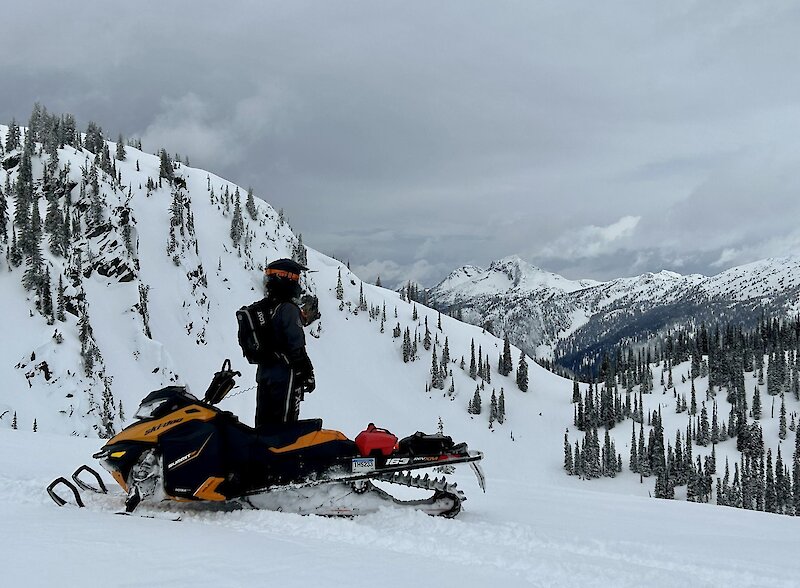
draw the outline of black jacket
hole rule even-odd
[[[305,348],[305,338],[300,308],[293,302],[289,301],[282,302],[265,299],[269,311],[274,337],[276,354],[274,363],[287,365],[299,376],[306,378],[313,375],[313,368]]]

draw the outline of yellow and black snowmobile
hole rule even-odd
[[[235,375],[227,359],[201,402],[183,387],[172,386],[153,392],[143,399],[136,414],[137,421],[109,440],[95,456],[127,494],[125,510],[130,513],[142,502],[180,501],[234,503],[239,506],[334,516],[351,516],[374,511],[387,504],[424,511],[429,514],[453,517],[459,513],[465,494],[446,480],[411,474],[415,470],[470,462],[483,489],[486,483],[478,463],[484,455],[441,434],[427,435],[419,432],[400,440],[389,432],[371,425],[352,441],[339,431],[323,429],[320,418],[255,429],[240,422],[236,416],[215,406],[233,388]],[[398,500],[372,482],[377,481],[434,491],[429,498],[407,501]],[[83,465],[73,475],[73,482],[85,490],[106,491],[99,473]],[[54,489],[65,484],[73,493],[77,504],[82,505],[78,488],[63,477],[48,486],[48,493],[60,505],[67,503]],[[95,477],[99,487],[84,481],[85,472]]]

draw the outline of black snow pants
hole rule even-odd
[[[285,364],[262,364],[258,366],[257,377],[257,397],[255,423],[256,427],[297,421],[299,416],[299,407],[302,395],[296,384],[293,370]]]

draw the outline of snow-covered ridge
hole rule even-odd
[[[492,324],[497,334],[508,333],[513,342],[532,354],[550,354],[555,348],[596,343],[607,333],[621,328],[635,313],[639,315],[660,308],[672,307],[675,321],[697,317],[697,307],[705,308],[709,313],[700,319],[713,319],[713,305],[726,305],[739,313],[758,305],[768,312],[790,314],[800,312],[800,256],[767,259],[727,270],[709,278],[698,274],[683,275],[667,270],[603,282],[587,280],[572,281],[529,264],[516,255],[493,262],[487,269],[470,266],[459,268],[430,291],[430,301],[440,309],[459,313],[464,319],[477,324]],[[592,333],[577,343],[571,340],[582,330]]]
[[[527,295],[541,291],[573,292],[599,283],[590,280],[572,281],[554,273],[543,270],[528,263],[518,256],[514,255],[492,262],[486,270],[469,264],[455,270],[432,290],[432,294],[439,300],[443,302],[457,303],[457,300],[468,297],[493,296],[502,294]]]

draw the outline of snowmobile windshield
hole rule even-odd
[[[170,412],[187,405],[197,403],[198,399],[189,392],[187,386],[170,386],[153,392],[143,399],[135,415],[137,419],[158,418]]]
[[[169,400],[168,398],[162,398],[147,402],[142,402],[134,416],[138,419],[147,419],[152,417],[155,412]]]

